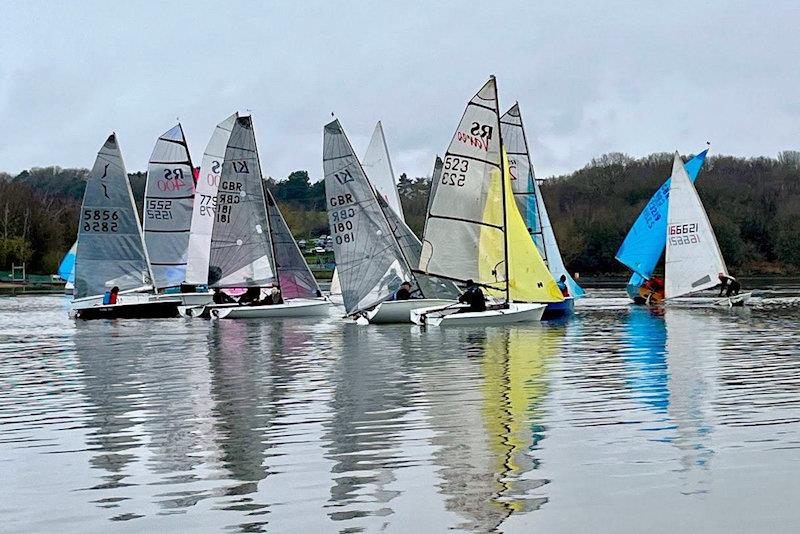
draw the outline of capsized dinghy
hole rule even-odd
[[[539,185],[535,177],[519,104],[515,103],[500,119],[502,139],[508,155],[509,171],[514,198],[532,239],[554,279],[558,280],[564,275],[569,294],[563,301],[548,304],[543,319],[557,318],[571,314],[574,310],[574,300],[585,296],[585,291],[577,283],[565,267]]]
[[[75,281],[73,311],[76,318],[86,319],[109,318],[141,318],[177,316],[178,301],[153,302],[153,276],[143,239],[141,226],[116,136],[111,134],[99,152],[94,165],[87,179],[81,211],[75,260]],[[106,294],[116,287],[120,291],[115,304],[104,304]]]
[[[351,145],[338,120],[334,120],[324,127],[323,161],[329,221],[345,310],[349,317],[376,323],[409,322],[411,308],[454,303],[459,293],[453,283],[411,272],[411,265],[418,265],[422,244],[384,198],[376,192],[353,150]],[[412,296],[422,297],[404,301],[388,301],[403,281],[412,284]],[[383,159],[388,165],[388,152]]]
[[[237,117],[227,144],[215,205],[215,214],[210,247],[209,272],[209,286],[216,289],[233,288],[279,288],[283,302],[266,304],[250,303],[237,306],[226,304],[210,304],[202,308],[181,309],[186,316],[230,318],[318,316],[327,313],[330,302],[320,297],[321,292],[262,177],[251,116]]]
[[[687,173],[680,156],[676,153],[674,159],[673,170],[669,190],[669,201],[666,234],[665,291],[665,302],[669,304],[690,305],[721,305],[725,306],[744,305],[749,298],[750,293],[727,297],[695,297],[681,298],[720,285],[719,275],[728,276],[728,271],[710,222],[701,200]]]
[[[658,262],[664,252],[666,244],[667,218],[667,212],[671,179],[667,178],[664,183],[653,195],[632,226],[616,254],[616,259],[633,271],[632,275],[627,285],[627,293],[636,304],[644,304],[646,299],[641,295],[641,288],[645,282],[651,278]],[[707,156],[708,148],[687,162],[684,167],[691,182],[695,182]]]
[[[459,313],[444,313],[440,310],[429,309],[412,312],[412,320],[419,325],[476,324],[495,325],[540,319],[547,303],[564,301],[563,297],[532,240],[514,200],[500,126],[496,82],[493,76],[469,102],[445,155],[441,177],[431,191],[419,268],[421,273],[464,283],[471,279],[492,296],[504,299],[500,309],[488,309],[482,312],[471,312],[462,320]]]

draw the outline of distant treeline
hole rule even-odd
[[[698,177],[697,188],[707,210],[727,262],[736,274],[774,273],[800,273],[800,152],[783,152],[776,158],[743,158],[716,156],[708,159]],[[614,255],[626,233],[656,188],[662,184],[671,171],[672,154],[662,153],[636,159],[613,152],[595,159],[577,172],[544,180],[542,190],[564,259],[570,270],[585,273],[621,273],[626,270],[614,260]],[[11,263],[26,261],[30,272],[53,273],[63,255],[75,239],[80,206],[87,169],[32,168],[16,176],[0,173],[0,269],[8,268]],[[328,233],[323,181],[312,182],[307,171],[295,171],[284,180],[269,180],[270,186],[295,237],[312,237]],[[409,178],[403,173],[399,180],[399,189],[405,215],[410,227],[420,235],[423,227],[430,182],[428,177]],[[141,211],[145,172],[129,174],[138,206]]]

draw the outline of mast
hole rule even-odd
[[[497,102],[495,108],[495,112],[497,119],[497,126],[499,139],[500,157],[500,169],[501,189],[503,220],[502,225],[504,249],[504,276],[505,282],[506,304],[510,303],[510,291],[509,268],[507,219],[506,191],[505,174],[505,161],[506,157],[503,153],[503,146],[502,135],[500,126],[499,103],[499,93],[497,90],[497,84],[495,76],[491,74],[490,78],[495,81],[495,93],[497,96]]]

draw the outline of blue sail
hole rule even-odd
[[[76,241],[63,258],[58,268],[58,276],[66,282],[70,284],[74,284],[75,276],[75,262],[77,243]]]
[[[633,274],[628,284],[629,288],[638,288],[646,279],[650,278],[664,250],[666,243],[667,211],[670,181],[668,177],[664,184],[656,191],[635,222],[616,254],[616,259],[631,269]],[[684,164],[685,168],[692,182],[694,182],[705,160],[708,150],[708,148]]]

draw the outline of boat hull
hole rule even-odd
[[[734,307],[741,307],[745,306],[752,296],[752,292],[749,292],[729,297],[678,297],[664,301],[667,305],[678,307],[707,307],[711,306]]]
[[[547,320],[563,318],[573,313],[575,305],[573,297],[567,297],[562,301],[547,304],[542,317],[542,320]]]
[[[422,308],[440,307],[455,304],[455,300],[439,299],[408,299],[410,300],[392,301],[385,301],[366,313],[366,318],[370,323],[375,324],[407,323],[411,323],[411,311],[415,309]]]
[[[291,299],[282,304],[247,306],[249,305],[214,305],[206,306],[200,317],[207,313],[211,318],[226,319],[274,318],[301,317],[321,317],[329,315],[330,302],[322,299]]]
[[[168,293],[160,294],[151,297],[150,301],[161,301],[166,300],[170,301],[177,300],[181,302],[181,306],[189,307],[204,306],[212,303],[213,299],[213,293],[209,292],[193,292],[191,293],[176,293],[172,294]]]
[[[541,320],[547,305],[543,304],[511,303],[508,308],[495,310],[488,310],[481,312],[466,312],[461,310],[467,309],[465,305],[443,307],[433,307],[416,309],[411,311],[411,319],[413,323],[422,326],[492,326],[510,324],[522,322],[537,322]]]
[[[160,300],[162,301],[144,302],[133,302],[108,305],[91,306],[80,308],[74,310],[75,318],[83,320],[108,319],[134,319],[157,318],[173,318],[179,316],[178,312],[179,300],[167,301],[169,300]]]

